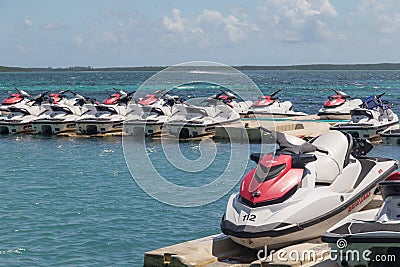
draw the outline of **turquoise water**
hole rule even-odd
[[[0,237],[0,266],[141,266],[143,262],[143,252],[184,241],[218,233],[220,219],[224,211],[229,194],[213,203],[201,207],[179,208],[158,202],[143,192],[131,177],[125,162],[120,138],[76,138],[60,137],[44,138],[37,136],[0,136],[1,159],[0,164]],[[387,92],[387,99],[394,104],[394,110],[399,113],[397,104],[400,98],[400,72],[362,72],[268,71],[246,73],[267,92],[284,86],[283,98],[293,101],[296,109],[311,113],[316,111],[330,93],[328,89],[338,88],[356,96],[364,96],[371,93]],[[0,73],[0,98],[5,97],[15,86],[31,91],[70,89],[103,99],[112,87],[118,86],[127,90],[136,89],[152,72],[115,72],[71,73]],[[171,181],[183,185],[197,186],[212,181],[214,175],[223,171],[229,158],[231,147],[230,143],[217,143],[217,162],[201,174],[183,174],[179,170],[165,168],[166,164],[159,140],[148,140],[147,150],[155,165],[163,169]],[[400,147],[377,145],[370,155],[400,159]],[[199,157],[198,141],[181,143],[180,147],[183,154],[192,159]],[[246,151],[244,144],[234,143],[234,149]],[[256,143],[250,145],[251,152],[260,149]],[[247,169],[255,166],[250,162]],[[188,94],[194,93],[187,89]]]

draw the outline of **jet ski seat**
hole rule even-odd
[[[283,101],[285,102],[279,102],[279,106],[283,108],[285,109],[283,110],[292,110],[292,106],[293,106],[291,102],[287,101]]]
[[[348,163],[350,155],[350,151],[352,144],[349,140],[346,135],[338,131],[330,131],[326,133],[321,135],[312,141],[312,144],[325,150],[329,153],[324,153],[317,150],[314,154],[316,155],[318,160],[318,164],[316,164],[316,183],[327,183],[331,184],[338,176],[343,170],[343,169]]]

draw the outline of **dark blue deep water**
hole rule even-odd
[[[180,208],[161,203],[144,193],[131,177],[124,159],[121,138],[76,138],[60,137],[44,138],[37,136],[18,135],[0,137],[0,266],[142,266],[144,252],[180,242],[218,233],[220,219],[224,211],[228,195],[213,203],[198,207]],[[400,113],[400,72],[394,71],[259,71],[245,73],[266,93],[283,87],[281,98],[293,101],[295,110],[315,113],[330,93],[330,89],[340,89],[355,97],[365,97],[370,94],[386,92],[385,99],[392,103],[395,112]],[[151,76],[154,72],[47,72],[43,73],[0,73],[0,99],[4,98],[17,87],[34,94],[46,90],[57,91],[63,89],[70,89],[101,100],[116,87],[131,91]],[[211,182],[215,174],[224,170],[230,154],[231,144],[218,142],[216,158],[218,162],[198,175],[192,174],[184,175],[179,171],[172,168],[163,168],[173,182],[195,186]],[[156,166],[166,166],[159,141],[150,139],[146,145]],[[371,155],[400,159],[400,147],[377,145]],[[198,140],[181,144],[182,153],[192,160],[199,156]],[[246,152],[244,144],[233,144],[237,150]],[[252,143],[250,151],[257,151],[259,146]],[[190,88],[180,94],[192,95]],[[255,164],[249,163],[247,170]],[[204,94],[212,93],[211,89]]]

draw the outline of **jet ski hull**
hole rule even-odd
[[[184,138],[192,138],[206,135],[210,134],[214,134],[217,126],[228,125],[240,121],[240,119],[235,119],[229,121],[210,123],[194,123],[182,121],[183,122],[176,122],[176,121],[165,124],[165,130],[171,135]]]
[[[164,122],[154,121],[156,122],[150,121],[125,121],[124,124],[124,130],[125,134],[130,135],[138,135],[143,134],[146,136],[154,135],[156,134],[160,134],[162,131]]]
[[[123,120],[90,120],[86,121],[78,121],[76,122],[79,133],[86,134],[102,134],[109,133],[122,132],[123,124]]]
[[[394,125],[381,132],[380,135],[382,139],[383,144],[390,145],[400,145],[400,129],[398,125]]]
[[[372,187],[367,193],[360,194],[337,209],[318,217],[312,218],[311,220],[299,223],[297,225],[289,224],[280,230],[270,230],[262,231],[261,227],[254,228],[252,232],[244,230],[245,228],[237,227],[230,225],[228,221],[222,220],[221,228],[224,233],[230,235],[233,241],[241,245],[254,249],[260,249],[267,245],[272,248],[277,248],[282,247],[318,237],[322,235],[326,229],[328,229],[345,217],[350,214],[359,211],[371,201],[376,187]],[[356,206],[349,213],[349,209],[352,205]],[[354,205],[354,203],[359,203],[358,205]],[[363,202],[358,200],[363,199]],[[272,228],[275,225],[271,225]]]
[[[339,123],[329,128],[332,130],[337,130],[351,134],[353,137],[358,138],[363,138],[370,139],[374,138],[379,137],[379,133],[383,131],[389,127],[394,125],[398,123],[397,121],[393,122],[377,125],[370,124],[344,123]]]
[[[74,132],[78,129],[77,128],[76,122],[72,121],[48,120],[44,120],[46,121],[38,121],[33,123],[33,129],[34,133],[38,134],[51,135],[68,132]]]
[[[11,134],[27,133],[31,133],[33,132],[33,128],[32,123],[20,122],[15,122],[1,121],[0,124],[0,134],[6,135]]]

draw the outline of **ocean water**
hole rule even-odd
[[[80,138],[58,137],[45,138],[40,136],[16,135],[0,137],[0,237],[0,266],[142,266],[144,252],[188,240],[219,233],[219,222],[230,194],[238,190],[236,184],[231,192],[214,202],[203,206],[182,208],[162,203],[147,195],[130,176],[124,157],[121,138]],[[330,93],[330,89],[340,89],[356,97],[364,97],[374,93],[386,92],[385,99],[392,103],[394,111],[399,113],[400,87],[400,71],[250,71],[245,73],[266,93],[283,87],[281,98],[293,101],[295,110],[315,113]],[[57,91],[63,89],[70,89],[101,100],[116,87],[133,91],[154,72],[46,72],[40,73],[0,73],[0,98],[4,98],[16,87],[35,93],[46,90]],[[155,165],[173,182],[179,185],[197,186],[211,182],[215,176],[224,171],[232,150],[247,152],[245,144],[216,143],[216,157],[212,165],[201,173],[185,173],[168,165],[160,140],[147,140],[146,150]],[[400,148],[376,144],[370,155],[400,159]],[[179,144],[182,154],[193,160],[201,156],[199,150],[199,140]],[[190,95],[200,94],[189,86],[183,94]],[[260,149],[258,144],[250,144],[250,151],[255,152]],[[204,95],[210,94],[215,88],[205,88]],[[255,163],[249,162],[246,169],[254,167]],[[238,181],[240,177],[232,177]]]

